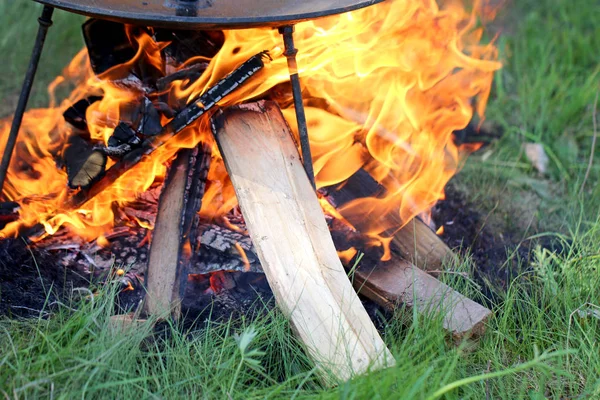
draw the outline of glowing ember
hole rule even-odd
[[[341,183],[362,167],[387,189],[385,198],[369,198],[353,201],[337,211],[348,224],[385,245],[390,239],[381,239],[400,227],[385,216],[396,213],[403,223],[428,210],[443,194],[444,186],[456,172],[463,158],[473,148],[457,147],[452,140],[452,132],[466,126],[476,112],[483,115],[494,71],[500,68],[493,45],[480,45],[482,30],[476,27],[477,16],[453,1],[440,9],[435,0],[389,1],[361,10],[317,21],[299,24],[296,28],[299,67],[308,104],[307,115],[317,186],[322,187]],[[51,98],[58,87],[76,85],[71,95],[59,105],[52,103],[49,108],[33,110],[26,115],[5,186],[4,196],[21,204],[20,219],[7,225],[0,234],[13,237],[22,227],[42,223],[47,234],[53,234],[62,226],[87,239],[99,238],[114,225],[113,205],[124,206],[164,177],[166,166],[179,148],[190,148],[202,141],[212,143],[207,117],[198,121],[119,179],[114,185],[77,210],[67,210],[65,205],[74,192],[67,187],[67,174],[56,165],[74,128],[64,121],[62,114],[71,104],[93,95],[104,96],[87,108],[86,117],[91,138],[105,144],[120,119],[120,110],[143,95],[141,85],[128,77],[129,66],[140,60],[164,74],[169,69],[160,53],[168,43],[156,43],[147,32],[129,33],[140,46],[133,61],[111,69],[97,78],[91,71],[86,51],[81,51],[50,87]],[[211,60],[205,73],[192,85],[184,86],[181,81],[174,81],[167,90],[170,99],[189,100],[200,94],[252,55],[267,49],[275,59],[265,69],[220,105],[226,106],[267,94],[277,85],[288,81],[288,71],[279,34],[270,28],[225,32],[225,43],[217,55]],[[211,164],[201,216],[213,218],[225,214],[238,204],[221,159]],[[0,137],[8,137],[9,120],[0,122]],[[295,126],[293,108],[283,111],[293,130]]]

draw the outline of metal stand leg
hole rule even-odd
[[[28,101],[42,51],[48,29],[52,24],[52,15],[55,8],[48,6],[44,6],[41,16],[38,20],[40,26],[37,35],[29,65],[22,88],[17,107],[15,112],[7,142],[2,159],[0,163],[0,197],[1,195],[5,179],[24,114]]]
[[[294,25],[279,27],[279,31],[283,36],[285,50],[284,55],[286,56],[289,70],[297,122],[299,134],[302,157],[304,167],[312,186],[316,189],[311,153],[306,120],[300,84],[296,59],[297,50],[294,46],[293,34],[294,30]]]

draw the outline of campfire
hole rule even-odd
[[[125,290],[146,287],[145,313],[156,314],[166,307],[177,316],[186,285],[201,285],[203,293],[212,294],[257,282],[264,270],[279,306],[290,315],[304,343],[334,365],[343,364],[344,354],[314,344],[358,327],[351,371],[364,371],[370,363],[382,365],[389,354],[360,304],[356,305],[340,280],[346,280],[342,269],[329,272],[323,266],[342,264],[353,271],[353,282],[359,293],[392,310],[400,301],[426,315],[445,305],[445,326],[456,339],[479,334],[490,311],[450,289],[422,270],[439,271],[443,261],[454,256],[429,226],[429,209],[444,196],[444,187],[477,144],[457,144],[454,132],[482,120],[494,73],[499,67],[494,46],[481,44],[482,32],[478,22],[490,16],[479,4],[470,12],[454,1],[440,7],[434,0],[387,1],[363,9],[297,24],[294,35],[316,186],[316,197],[301,161],[307,159],[296,117],[286,49],[278,31],[267,27],[238,30],[181,30],[127,24],[91,18],[82,27],[86,45],[49,88],[51,106],[26,112],[2,192],[0,235],[4,238],[24,236],[35,246],[61,252],[61,262],[92,275],[121,275]],[[326,318],[309,307],[296,309],[286,298],[308,296],[333,308],[350,321],[317,334],[301,326],[300,319]],[[9,137],[10,120],[0,122],[0,138]],[[339,369],[338,377],[349,377],[346,367]],[[60,102],[58,93],[71,92]]]

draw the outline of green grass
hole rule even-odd
[[[153,320],[128,331],[111,329],[109,322],[116,285],[108,284],[92,298],[88,296],[62,307],[48,319],[26,320],[0,320],[0,391],[10,398],[223,398],[244,399],[261,398],[428,399],[432,398],[463,399],[500,398],[593,398],[600,395],[599,309],[590,303],[598,304],[600,257],[595,253],[600,231],[595,230],[577,238],[577,245],[568,246],[562,256],[539,249],[533,262],[534,270],[515,281],[496,308],[487,332],[475,352],[465,345],[456,348],[447,344],[439,320],[416,319],[404,327],[401,315],[387,327],[384,337],[398,363],[395,367],[356,378],[333,389],[322,387],[315,370],[296,340],[286,320],[276,309],[261,317],[212,324],[203,330],[186,331],[175,325],[163,326],[161,333],[152,333]],[[477,291],[453,274],[450,284],[476,297]]]
[[[489,211],[500,206],[509,215],[525,211],[536,216],[539,229],[567,231],[579,219],[579,204],[584,207],[591,220],[595,220],[600,203],[600,162],[594,160],[588,180],[582,193],[580,191],[588,165],[593,134],[593,105],[595,96],[600,92],[600,54],[596,49],[600,48],[600,4],[596,2],[559,0],[524,0],[507,8],[503,32],[498,42],[500,57],[506,66],[496,74],[492,96],[488,105],[487,118],[503,127],[504,135],[493,147],[482,152],[486,157],[471,156],[458,181],[472,192],[473,200]],[[521,148],[524,142],[542,143],[550,160],[549,171],[544,175],[537,175]]]
[[[108,283],[94,298],[77,298],[48,317],[34,320],[0,320],[0,393],[7,398],[223,398],[450,399],[486,399],[600,398],[600,213],[600,162],[595,160],[584,189],[580,194],[589,159],[592,136],[592,104],[600,88],[600,5],[593,1],[573,0],[527,0],[511,3],[504,20],[505,31],[498,43],[505,66],[497,75],[486,116],[503,127],[505,136],[469,160],[454,182],[486,217],[488,227],[527,239],[542,235],[553,236],[561,245],[560,253],[537,247],[525,270],[498,298],[487,332],[476,350],[449,345],[438,320],[413,319],[403,314],[387,327],[384,338],[397,360],[396,367],[355,378],[332,389],[325,388],[285,319],[276,309],[261,317],[212,324],[204,330],[189,331],[168,324],[161,333],[152,333],[151,322],[127,332],[108,329],[115,288]],[[7,104],[13,106],[30,52],[40,7],[27,0],[0,0],[0,49],[5,59],[0,91],[5,100],[0,113],[9,114]],[[44,88],[81,46],[80,18],[57,11],[34,92],[34,107],[47,101]],[[550,157],[550,171],[540,176],[531,166],[520,147],[524,141],[541,143]],[[450,285],[474,298],[481,296],[477,287],[454,273],[443,276]],[[461,265],[449,266],[457,271],[471,273],[473,266],[467,258]]]
[[[42,6],[30,0],[0,0],[0,20],[2,25],[0,29],[0,54],[2,54],[2,79],[0,79],[0,92],[3,96],[3,100],[0,104],[0,117],[11,115],[14,111],[24,77],[30,58],[38,28],[37,19],[41,15]],[[49,30],[45,47],[43,52],[31,97],[30,107],[40,107],[46,105],[48,100],[47,87],[50,82],[59,75],[66,64],[83,46],[81,30],[83,17],[56,10],[53,17],[54,24]]]

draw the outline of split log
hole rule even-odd
[[[159,207],[149,253],[146,280],[147,291],[143,309],[146,315],[165,316],[169,311],[176,320],[180,314],[181,300],[184,292],[187,275],[184,266],[190,263],[189,257],[193,254],[192,247],[197,241],[196,234],[199,221],[198,212],[203,194],[210,158],[210,153],[207,147],[200,145],[194,149],[181,149],[171,166],[160,198]]]
[[[394,235],[392,243],[400,252],[403,258],[413,263],[413,264],[435,276],[443,270],[444,263],[455,260],[456,256],[452,251],[430,227],[418,218],[415,217]]]
[[[64,160],[68,177],[68,185],[72,188],[87,188],[103,176],[107,161],[107,156],[103,153],[97,150],[84,139],[79,136],[72,136],[69,141],[70,142],[64,153]]]
[[[442,316],[444,329],[451,335],[455,342],[459,343],[463,340],[469,338],[477,338],[485,332],[485,322],[491,314],[490,310],[457,292],[407,261],[397,257],[389,261],[376,266],[360,266],[354,273],[354,286],[359,293],[391,311],[395,310],[399,304],[404,304],[409,310],[416,309],[417,315],[433,318]]]
[[[441,271],[445,261],[452,260],[456,257],[452,251],[431,228],[417,217],[415,218],[395,233],[391,245],[396,248],[404,258],[425,271]],[[339,207],[352,200],[367,197],[383,197],[386,190],[366,171],[362,169],[353,174],[340,188],[330,188],[326,189],[328,196],[333,202],[335,207]],[[386,217],[396,226],[403,225],[398,214],[391,214]]]
[[[393,359],[353,289],[338,258],[320,206],[303,167],[290,130],[277,105],[271,102],[261,102],[227,109],[213,118],[213,130],[236,194],[249,231],[268,281],[280,309],[290,318],[292,325],[326,380],[333,377],[344,381],[356,374],[395,364]]]

